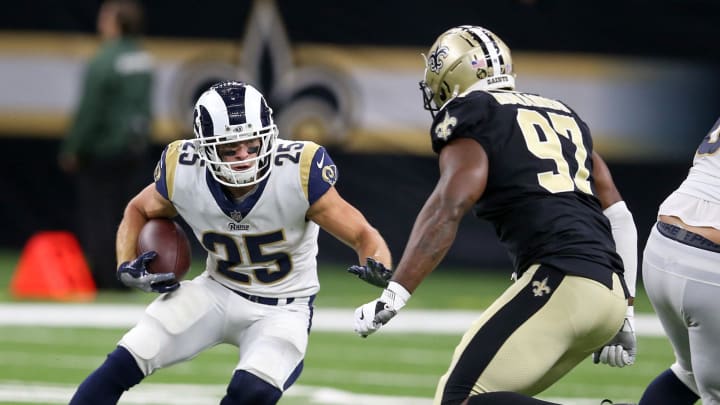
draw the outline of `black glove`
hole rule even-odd
[[[368,283],[381,288],[386,288],[391,277],[392,277],[393,271],[388,269],[381,263],[373,259],[368,257],[365,266],[354,265],[349,267],[347,271],[358,276],[361,279]]]
[[[161,293],[170,292],[176,290],[180,285],[176,279],[174,273],[159,273],[155,274],[147,272],[147,264],[157,256],[157,252],[149,251],[143,253],[134,260],[125,262],[120,265],[117,271],[117,277],[123,284],[129,287],[134,287],[146,292],[156,292]]]

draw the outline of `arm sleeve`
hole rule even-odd
[[[622,259],[624,266],[624,278],[629,292],[632,297],[635,297],[636,289],[637,267],[637,231],[632,214],[628,209],[624,201],[619,201],[605,209],[603,212],[610,222],[617,253]]]

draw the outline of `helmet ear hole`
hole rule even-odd
[[[439,91],[438,98],[443,102],[447,100],[447,94],[444,88],[440,88]]]

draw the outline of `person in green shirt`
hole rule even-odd
[[[139,40],[143,27],[143,9],[136,0],[107,0],[101,5],[97,19],[97,28],[103,44],[87,66],[81,96],[69,132],[60,147],[59,166],[63,171],[74,176],[76,183],[77,233],[98,289],[126,289],[115,277],[114,235],[126,204],[145,180],[141,177],[147,166],[151,118],[151,98],[153,78],[151,56],[140,47]]]

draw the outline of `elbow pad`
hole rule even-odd
[[[637,231],[632,214],[628,209],[624,201],[619,201],[609,207],[602,212],[610,221],[613,238],[616,246],[616,251],[623,261],[624,267],[624,278],[628,289],[631,296],[634,297],[636,290],[637,268]]]

